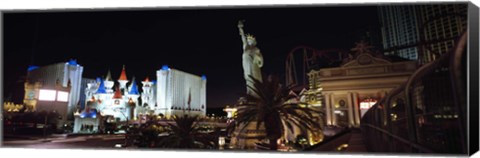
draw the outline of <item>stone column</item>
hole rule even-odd
[[[331,105],[330,100],[330,94],[325,94],[326,103],[325,107],[325,111],[326,119],[325,117],[326,123],[327,125],[331,125],[331,115],[330,117],[331,113],[330,106]]]
[[[358,93],[354,92],[353,94],[352,92],[353,98],[353,103],[355,104],[353,104],[355,121],[355,126],[358,127],[359,127],[360,123],[360,115],[359,106],[358,97]]]
[[[355,123],[355,119],[353,115],[354,111],[353,113],[353,108],[354,104],[352,99],[353,95],[352,92],[348,92],[347,96],[347,100],[348,114],[349,122],[349,126],[353,126]]]
[[[337,125],[337,120],[335,112],[337,110],[335,106],[335,102],[336,104],[334,94],[331,94],[330,99],[331,99],[330,103],[331,101],[330,107],[331,105],[331,112],[330,110],[331,114],[332,118],[331,117],[332,123],[332,125]]]

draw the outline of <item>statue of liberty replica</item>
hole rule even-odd
[[[242,64],[244,72],[244,77],[246,81],[247,89],[247,94],[257,96],[257,94],[250,88],[254,88],[252,77],[257,80],[262,81],[261,67],[263,66],[263,57],[259,50],[256,46],[256,40],[254,36],[247,34],[246,36],[243,29],[244,25],[242,20],[238,22],[238,24],[239,32],[242,40],[243,46]]]
[[[244,75],[246,82],[247,91],[247,95],[259,97],[253,89],[255,88],[253,78],[261,82],[262,82],[262,77],[261,68],[263,65],[263,57],[259,50],[256,46],[256,40],[254,36],[245,33],[243,29],[244,25],[244,21],[242,19],[238,24],[239,31],[243,45],[242,63]],[[254,149],[256,144],[260,139],[265,138],[265,128],[262,126],[257,130],[256,126],[257,122],[253,120],[251,123],[239,125],[233,132],[232,137],[230,144],[230,148],[241,149]],[[249,101],[242,97],[239,101],[239,104],[242,104]]]

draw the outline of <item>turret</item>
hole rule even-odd
[[[116,87],[113,97],[112,96],[113,101],[113,105],[120,105],[123,99],[123,97],[119,88],[120,87]]]
[[[130,118],[136,119],[137,113],[136,106],[137,108],[138,102],[137,103],[139,96],[140,98],[140,93],[139,93],[137,85],[135,81],[135,78],[133,78],[130,87],[128,88],[128,92],[126,96],[127,96],[127,102],[130,107]]]
[[[101,94],[102,94],[106,93],[106,89],[105,86],[104,81],[99,78],[97,78],[97,82],[100,81],[99,84],[98,88],[96,93]]]
[[[154,86],[154,82],[150,81],[148,77],[142,82],[143,88],[142,86],[143,91],[141,95],[143,105],[147,104],[151,111],[152,110],[155,108],[155,101],[156,103],[155,94],[155,90],[156,90]]]
[[[143,94],[149,94],[151,93],[151,89],[153,82],[150,82],[149,78],[147,76],[146,79],[143,81],[142,82],[143,88],[142,86]]]
[[[127,82],[128,82],[126,73],[124,64],[122,70],[120,77],[119,77],[118,81],[120,84],[120,89],[125,89],[126,87]]]
[[[95,95],[97,100],[96,101],[99,105],[101,107],[97,107],[100,109],[102,108],[106,100],[107,101],[108,101],[107,94],[104,81],[100,78],[97,78],[97,82],[100,81],[99,84],[99,86]]]
[[[113,89],[112,89],[114,85],[114,82],[112,81],[111,74],[110,70],[109,70],[106,77],[105,76],[104,82],[107,94],[108,93],[113,93]]]
[[[129,88],[128,89],[128,96],[137,96],[137,98],[140,94],[138,90],[138,87],[135,81],[135,78],[133,78]]]

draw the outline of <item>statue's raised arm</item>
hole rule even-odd
[[[255,79],[261,82],[262,82],[262,78],[261,69],[260,69],[263,65],[263,57],[260,51],[256,46],[256,41],[255,37],[249,34],[245,34],[244,30],[243,29],[244,25],[244,21],[240,20],[238,23],[239,32],[241,36],[243,44],[242,64],[244,72],[244,77],[246,81],[247,89],[247,94],[256,95],[253,89],[252,88],[254,87],[254,83],[253,79]]]
[[[243,22],[244,24],[244,20],[239,20],[238,24],[239,32],[240,33],[243,44],[243,49],[245,49],[247,45],[247,38],[245,34],[243,29],[244,25]]]

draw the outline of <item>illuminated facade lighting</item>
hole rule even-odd
[[[56,97],[56,92],[55,90],[51,90],[41,89],[39,92],[39,98],[37,98],[41,101],[55,101]]]
[[[58,91],[57,92],[57,101],[64,102],[68,102],[69,93],[68,92]]]

